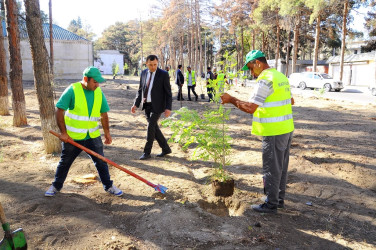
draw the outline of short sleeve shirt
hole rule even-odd
[[[249,102],[262,106],[264,103],[266,98],[271,95],[274,91],[273,86],[273,82],[267,79],[263,79],[262,76],[258,78],[256,84],[257,84],[255,89],[249,100]]]

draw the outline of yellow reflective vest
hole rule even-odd
[[[252,134],[264,136],[272,136],[284,134],[292,132],[294,130],[293,115],[292,116],[291,97],[290,86],[287,77],[283,74],[275,69],[271,68],[263,71],[257,79],[257,81],[264,79],[272,83],[274,92],[269,96],[266,99],[263,105],[257,108],[253,115],[252,130]]]
[[[192,81],[192,86],[196,84],[195,77],[195,71],[191,71]],[[186,72],[186,76],[187,86],[189,82],[189,71]]]
[[[219,86],[223,86],[225,81],[225,74],[223,73],[219,73],[217,77],[217,83]]]
[[[94,101],[92,111],[89,117],[88,107],[86,99],[83,88],[80,82],[72,84],[75,97],[75,102],[73,110],[66,110],[64,118],[68,135],[75,140],[82,140],[86,137],[88,132],[91,138],[95,138],[100,136],[99,126],[98,123],[100,120],[100,111],[102,103],[102,90],[98,87],[94,92]]]

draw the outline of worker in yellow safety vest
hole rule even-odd
[[[45,192],[45,196],[55,196],[62,188],[72,163],[81,152],[81,149],[69,143],[68,140],[72,140],[103,156],[103,144],[100,134],[98,121],[100,121],[104,132],[105,144],[112,144],[112,138],[110,134],[108,113],[109,107],[106,98],[98,84],[105,81],[98,68],[93,67],[89,67],[84,70],[82,81],[74,83],[67,87],[56,104],[56,121],[61,133],[62,147],[61,157],[56,170],[55,178],[48,190]],[[94,156],[88,154],[94,163],[105,191],[113,195],[120,196],[124,193],[112,183],[109,172],[107,163]]]
[[[217,76],[217,80],[216,78],[218,88],[220,93],[223,93],[224,92],[224,88],[226,80],[226,75],[223,73],[219,73]]]
[[[290,148],[294,127],[292,111],[292,107],[294,100],[292,97],[288,80],[285,75],[273,68],[270,68],[265,57],[264,53],[258,50],[253,50],[246,55],[246,62],[242,70],[250,70],[254,77],[257,77],[257,85],[255,90],[248,102],[240,100],[226,93],[221,96],[222,104],[231,103],[242,111],[253,114],[252,130],[252,134],[263,136],[262,146],[264,191],[266,195],[265,203],[258,205],[251,205],[254,211],[265,213],[277,213],[277,208],[284,208],[284,203]]]
[[[196,81],[195,71],[192,71],[190,66],[187,66],[186,78],[188,90],[188,101],[192,101],[191,98],[190,92],[192,89],[192,92],[195,96],[195,101],[198,101],[198,96],[196,92],[195,93]]]

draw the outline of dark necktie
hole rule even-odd
[[[152,72],[150,72],[150,77],[147,83],[146,87],[144,91],[144,102],[146,102],[149,88],[151,82],[152,76]]]

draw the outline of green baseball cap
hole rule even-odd
[[[242,69],[244,71],[249,70],[248,66],[247,65],[249,62],[261,57],[265,57],[265,54],[259,50],[253,50],[249,52],[246,56],[246,62]]]
[[[106,81],[102,76],[98,68],[91,66],[89,67],[87,67],[83,72],[83,76],[89,77],[94,79],[96,82],[101,83],[105,82]]]

